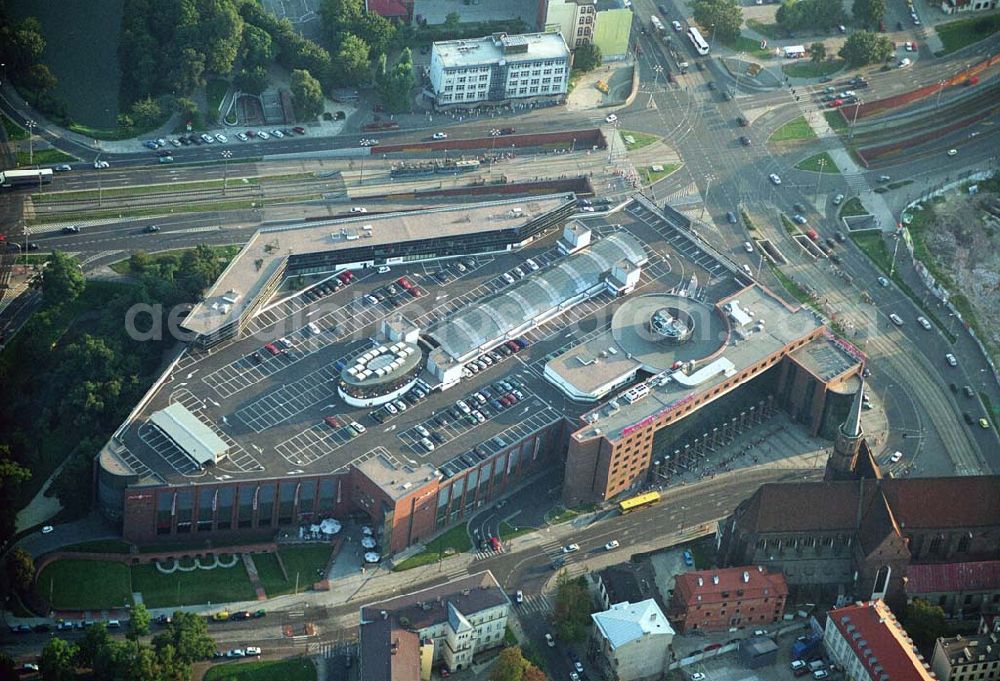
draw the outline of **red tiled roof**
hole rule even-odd
[[[907,571],[907,593],[915,595],[922,594],[992,590],[1000,588],[1000,560],[975,562],[911,565]]]
[[[403,0],[366,0],[367,11],[375,13],[387,18],[407,17],[409,15],[407,7]]]
[[[883,480],[883,488],[897,520],[905,533],[907,528],[945,528],[950,527],[967,528],[997,525],[1000,518],[1000,476],[968,476],[933,478],[910,478]]]
[[[749,566],[722,569],[686,572],[675,577],[675,592],[681,595],[684,602],[691,605],[701,596],[700,603],[704,604],[731,600],[738,590],[743,590],[742,600],[765,598],[776,598],[787,596],[788,590],[783,573],[779,572],[761,571],[758,567]],[[718,585],[714,581],[714,577],[718,577]],[[746,574],[748,581],[743,581]],[[699,586],[699,577],[702,582]]]
[[[828,612],[828,627],[832,623],[850,647],[854,654],[863,664],[870,679],[878,679],[881,675],[875,672],[876,666],[890,679],[905,681],[929,680],[933,678],[917,658],[906,638],[907,634],[897,622],[888,607],[882,601],[853,605]],[[848,631],[848,626],[853,626],[853,631]],[[854,633],[859,635],[855,640]]]

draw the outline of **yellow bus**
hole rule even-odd
[[[619,511],[624,514],[653,505],[659,502],[661,498],[659,492],[653,491],[620,501],[618,505]]]

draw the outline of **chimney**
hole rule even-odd
[[[744,583],[748,583],[750,578],[750,574],[748,571],[744,571],[743,574],[743,579]]]
[[[704,585],[703,579],[700,575],[697,579],[699,587]]]
[[[713,575],[712,580],[714,585],[718,585],[719,583],[719,576],[717,575]]]
[[[387,611],[383,610],[381,610],[380,613],[381,618],[384,620],[388,619],[387,618]]]

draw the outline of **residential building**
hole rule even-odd
[[[541,30],[550,33],[560,33],[570,49],[576,49],[580,45],[593,42],[597,13],[597,0],[543,0],[540,6],[545,15],[541,20]]]
[[[624,681],[633,681],[643,679],[659,679],[666,670],[670,659],[670,648],[675,633],[654,599],[647,599],[634,604],[623,602],[614,604],[608,610],[591,615],[593,623],[590,645],[605,675]]]
[[[977,634],[973,636],[959,636],[951,638],[939,638],[936,642],[931,664],[931,668],[940,681],[1000,681],[1000,619],[984,616],[980,620],[980,624]]]
[[[986,609],[995,609],[1000,606],[1000,560],[953,563],[936,563],[908,566],[906,592],[908,600],[920,599],[941,607],[948,617],[972,619]]]
[[[643,600],[643,597],[638,574],[639,566],[632,563],[624,563],[610,566],[593,575],[596,593],[602,607],[606,610],[611,608],[612,604],[622,602],[637,602]]]
[[[692,571],[676,576],[673,596],[670,608],[670,619],[680,632],[688,633],[694,631],[725,631],[733,627],[756,626],[780,621],[783,616],[788,589],[783,575],[779,572],[766,571],[761,567],[750,566],[706,571]]]
[[[570,64],[570,52],[560,33],[543,33],[512,35],[499,33],[477,39],[434,42],[432,49],[430,72],[431,85],[435,106],[439,108],[464,107],[486,102],[497,104],[514,100],[520,101],[561,99],[567,93]]]
[[[502,645],[510,603],[509,599],[489,570],[464,578],[362,607],[359,627],[360,639],[360,677],[366,681],[415,681],[418,677],[424,681],[430,678],[431,669],[437,666],[452,672],[470,667],[475,655],[481,651]]]
[[[831,660],[842,668],[847,679],[878,681],[882,679],[917,681],[933,679],[929,666],[917,653],[914,644],[883,600],[861,602],[829,611],[824,634],[824,647]]]
[[[997,0],[943,0],[940,6],[943,13],[950,14],[973,11],[980,11],[994,9],[997,5]]]

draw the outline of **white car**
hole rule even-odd
[[[245,652],[241,649],[230,649],[226,654],[226,658],[240,658],[245,657]]]
[[[101,160],[96,160],[94,163],[94,169],[105,169],[109,168],[109,162]]]
[[[440,140],[447,139],[448,137],[447,133],[443,132],[437,132],[432,135],[432,139],[436,140]]]
[[[706,681],[707,677],[704,673],[700,672],[694,672],[691,676],[691,681]]]
[[[896,451],[890,456],[889,461],[892,463],[898,463],[902,458],[904,454],[900,451]]]
[[[890,320],[897,326],[902,326],[904,322],[897,314],[891,313],[889,316]]]
[[[169,142],[172,146],[176,147],[180,147],[181,143],[178,139],[174,138],[169,140]]]
[[[271,135],[275,137],[276,138],[283,138],[284,135],[281,130],[275,129],[276,130],[272,130]]]
[[[46,525],[41,530],[43,534],[48,534],[54,531],[54,527],[50,525]]]
[[[749,240],[744,243],[744,249],[749,253],[753,253],[754,249],[752,244]]]
[[[617,122],[618,118],[616,114],[610,114],[604,119],[608,123],[612,123]]]
[[[771,173],[769,176],[770,181],[775,185],[780,185],[781,183],[781,177],[774,173]]]
[[[575,552],[580,550],[579,544],[572,543],[564,546],[562,550],[564,554]]]
[[[254,646],[248,646],[245,650],[245,654],[248,656],[261,656],[261,648]]]
[[[584,672],[584,668],[582,664],[579,660],[574,660],[574,667],[577,673],[582,673]]]
[[[887,287],[889,286],[889,282],[887,278],[883,276],[879,276],[881,277],[878,277],[878,283],[883,287]]]
[[[367,213],[367,209],[363,207],[352,207],[350,210],[351,213],[354,213],[358,214],[363,213]]]
[[[244,133],[240,132],[241,133],[237,133],[236,137],[241,141],[245,142],[249,140],[248,136]]]
[[[265,140],[269,139],[270,135],[267,132],[263,131],[259,131],[257,134],[258,138]]]
[[[523,593],[521,590],[517,590],[515,598],[517,603],[519,604],[523,603],[524,599]]]
[[[67,164],[59,164],[52,169],[58,172],[67,172],[72,170],[71,166]]]
[[[950,157],[957,155],[958,152],[957,149],[950,149],[946,154]]]
[[[945,357],[948,364],[952,367],[956,367],[958,363],[956,356],[951,353],[947,353]]]
[[[931,330],[931,324],[927,319],[922,316],[917,316],[917,322],[926,330]]]
[[[200,137],[205,144],[210,144],[214,142],[216,140],[212,136],[206,133],[204,133],[200,135]]]
[[[834,197],[833,201],[834,205],[839,205],[843,202],[844,198],[845,198],[843,194],[838,194]]]
[[[546,643],[548,647],[555,647],[555,642],[553,637],[550,633],[546,633],[544,637],[545,637]]]
[[[610,551],[617,548],[621,545],[618,540],[611,540],[605,544],[605,550]]]
[[[898,64],[898,68],[902,69],[903,68],[909,67],[912,63],[910,59],[909,58],[905,58],[901,60],[900,60]]]
[[[220,133],[215,135],[215,139],[220,143],[228,143],[228,138],[224,135]]]

